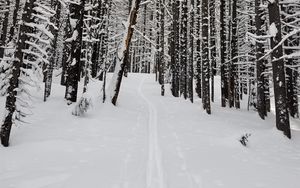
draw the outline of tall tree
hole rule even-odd
[[[256,71],[257,79],[257,108],[259,116],[263,119],[267,116],[266,100],[265,91],[265,75],[264,73],[266,69],[265,64],[265,60],[261,59],[260,59],[263,55],[265,53],[263,41],[257,41],[256,44],[256,67],[257,73]],[[258,37],[263,35],[263,27],[265,22],[264,17],[264,12],[262,8],[260,7],[261,5],[261,1],[259,0],[255,0],[255,16],[256,30],[256,34]]]
[[[164,96],[165,92],[164,82],[165,78],[165,59],[164,55],[165,51],[165,42],[164,38],[165,32],[165,0],[161,0],[159,1],[160,3],[160,35],[159,40],[160,44],[159,59],[159,82],[161,86],[161,95]]]
[[[4,20],[2,24],[2,30],[0,34],[0,62],[1,60],[4,56],[4,48],[6,43],[7,37],[8,25],[8,21],[9,11],[8,9],[10,5],[10,0],[6,0],[6,5],[7,9],[4,14]]]
[[[172,22],[171,41],[170,46],[171,62],[171,66],[172,80],[171,85],[172,95],[175,97],[179,97],[179,66],[180,68],[179,59],[179,12],[180,2],[179,0],[176,0],[172,1]]]
[[[214,0],[210,0],[209,3],[209,15],[210,21],[209,21],[210,39],[210,56],[211,74],[211,101],[214,102],[214,77],[216,74],[216,68],[217,70],[216,63],[216,58],[217,54],[216,45],[216,23],[216,1]]]
[[[76,25],[72,24],[70,25],[74,26],[71,38],[67,39],[71,43],[71,47],[70,56],[68,59],[67,64],[67,70],[66,87],[65,98],[66,98],[68,102],[76,102],[77,98],[78,88],[78,83],[80,79],[80,60],[81,54],[82,32],[83,24],[84,10],[85,0],[81,0],[80,4],[71,3],[70,8],[70,22],[74,23],[75,21]]]
[[[187,51],[188,45],[188,37],[187,33],[188,25],[188,1],[186,0],[182,0],[181,3],[181,9],[180,28],[180,67],[181,65],[180,72],[181,76],[180,81],[180,94],[183,95],[184,99],[187,99],[187,59],[188,55]]]
[[[281,28],[280,12],[279,5],[279,0],[274,0],[269,2],[268,6],[270,27],[271,41],[272,54],[271,52],[272,62],[272,67],[274,90],[275,103],[276,117],[276,125],[277,129],[283,131],[285,135],[289,138],[291,138],[289,116],[287,108],[287,98],[286,89],[284,61],[282,60],[283,50],[282,45],[278,44],[282,41]]]
[[[208,0],[202,0],[202,48],[202,85],[203,89],[202,94],[203,94],[202,99],[203,107],[209,115],[210,113],[211,115],[210,95],[210,79],[209,60],[209,25],[208,9],[209,5]]]
[[[112,82],[113,86],[111,96],[111,100],[112,104],[116,105],[119,93],[122,80],[124,72],[124,69],[127,62],[127,59],[124,57],[128,57],[129,47],[132,37],[134,30],[133,26],[135,25],[137,20],[138,12],[140,6],[141,0],[133,0],[132,7],[127,23],[127,27],[124,36],[122,44],[122,47],[119,52],[117,60],[118,61],[116,67],[115,72],[113,76]]]
[[[194,65],[193,67],[194,61],[194,14],[195,16],[194,0],[192,0],[190,1],[191,5],[190,16],[190,21],[189,25],[190,29],[189,36],[189,55],[188,72],[188,96],[191,102],[193,103],[194,99],[192,98],[194,97],[193,94],[194,87],[193,83],[194,71]]]
[[[202,58],[201,57],[201,41],[200,37],[201,33],[201,3],[200,1],[196,1],[196,13],[195,36],[197,36],[196,39],[196,58],[195,56],[196,64],[196,71],[195,75],[196,85],[195,90],[199,98],[203,97],[202,96],[202,82],[201,69],[202,71],[201,62]]]
[[[227,90],[226,88],[227,82],[225,74],[226,58],[226,31],[225,26],[226,28],[225,19],[226,5],[226,1],[224,0],[220,0],[220,43],[221,41],[220,48],[220,54],[221,78],[221,105],[222,107],[226,107],[226,94]]]
[[[22,22],[23,22],[20,26],[19,36],[19,40],[17,42],[16,50],[15,54],[15,58],[13,62],[11,72],[11,76],[7,93],[5,108],[6,111],[3,124],[2,124],[0,133],[1,141],[2,145],[6,147],[9,146],[9,141],[11,129],[13,123],[15,119],[15,114],[17,109],[16,104],[16,100],[18,92],[20,72],[24,62],[23,60],[23,56],[24,56],[23,50],[26,49],[26,42],[28,39],[27,33],[31,33],[32,28],[26,25],[26,23],[30,23],[32,18],[31,18],[33,10],[35,0],[28,0],[30,1],[26,1],[22,17]]]

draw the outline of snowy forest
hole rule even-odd
[[[0,182],[4,182],[4,187],[28,188],[59,187],[163,188],[238,187],[279,187],[296,188],[300,172],[300,121],[299,117],[300,81],[300,0],[0,0],[0,135],[1,139],[0,156]],[[33,160],[28,166],[24,161]]]

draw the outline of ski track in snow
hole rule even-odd
[[[146,187],[149,188],[165,188],[163,168],[162,164],[161,155],[161,151],[159,146],[158,129],[158,124],[157,120],[158,120],[157,110],[151,101],[146,97],[142,91],[142,87],[145,81],[145,77],[143,77],[143,78],[139,85],[138,89],[138,93],[141,98],[145,101],[148,107],[149,114],[148,125],[148,158],[146,176]]]
[[[186,178],[188,183],[187,187],[192,188],[196,187],[198,188],[202,188],[201,182],[200,178],[193,175],[192,174],[189,170],[187,166],[187,161],[182,148],[181,146],[181,142],[182,142],[179,137],[177,132],[175,130],[169,123],[164,123],[166,124],[169,131],[172,135],[172,136],[175,140],[175,142],[176,150],[178,158],[180,158],[181,162],[181,169]],[[170,116],[170,115],[168,112],[168,110],[162,100],[160,98],[159,103],[160,101],[160,106],[163,108],[164,112]]]

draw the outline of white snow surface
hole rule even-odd
[[[0,188],[6,188],[216,188],[220,187],[225,188],[298,188],[300,173],[300,144],[299,121],[294,123],[291,141],[285,138],[282,133],[276,130],[274,117],[271,113],[267,119],[262,121],[254,111],[247,111],[245,104],[241,110],[221,108],[218,97],[212,107],[212,115],[208,115],[202,110],[200,98],[193,104],[181,98],[173,98],[168,89],[165,97],[160,96],[160,87],[154,80],[154,75],[136,74],[129,74],[129,78],[124,78],[117,108],[109,103],[103,104],[98,93],[101,87],[101,82],[92,81],[89,89],[93,102],[93,108],[81,117],[72,116],[71,112],[75,104],[67,106],[63,98],[65,88],[58,85],[59,81],[53,84],[53,94],[46,103],[42,102],[42,97],[36,98],[33,114],[25,119],[28,123],[13,127],[11,138],[10,147],[6,148],[0,146]],[[247,133],[251,133],[247,147],[242,146],[239,141],[240,137]],[[4,98],[0,96],[0,108],[4,109]],[[219,79],[216,79],[216,92],[219,93]]]
[[[272,37],[276,37],[276,36],[278,32],[277,28],[274,22],[269,26],[269,32]]]

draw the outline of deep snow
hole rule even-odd
[[[67,106],[63,98],[64,88],[57,84],[53,85],[53,93],[48,102],[42,102],[42,97],[35,98],[33,114],[26,118],[27,122],[13,128],[11,139],[11,146],[7,148],[0,146],[0,188],[153,188],[250,188],[260,187],[269,188],[298,188],[300,173],[300,143],[299,122],[293,121],[292,140],[286,139],[281,132],[276,130],[274,117],[271,113],[266,121],[260,120],[255,112],[246,110],[245,106],[240,110],[219,107],[219,98],[216,98],[216,103],[212,105],[212,115],[208,115],[203,111],[199,98],[193,104],[180,98],[173,98],[168,89],[165,97],[160,97],[160,87],[154,80],[154,75],[130,74],[123,82],[117,108],[108,103],[103,104],[100,95],[101,83],[93,81],[90,87],[90,92],[93,102],[93,108],[81,118],[70,115],[74,105]],[[247,147],[242,146],[239,140],[242,134],[251,133]],[[0,98],[0,108],[4,109],[4,97]],[[216,97],[219,90],[218,79],[216,79]]]

